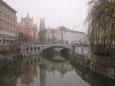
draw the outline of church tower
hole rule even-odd
[[[45,42],[45,37],[46,39],[45,35],[46,33],[45,26],[45,22],[43,18],[41,18],[40,21],[40,25],[39,38],[40,42],[43,43]]]

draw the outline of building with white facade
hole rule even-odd
[[[52,28],[48,28],[46,31],[46,41],[49,42],[54,42],[58,39],[56,38],[57,36],[56,35],[57,31],[56,30]]]
[[[70,44],[74,42],[80,42],[78,41],[84,42],[88,40],[87,37],[87,35],[85,33],[81,32],[68,29],[62,26],[55,29],[51,28],[50,28],[46,30],[46,38],[48,41],[57,42],[70,43]]]
[[[69,30],[68,29],[65,33],[64,39],[66,39],[64,40],[69,42],[67,43],[79,42],[79,41],[83,42],[87,41],[87,35],[85,33],[77,31]]]

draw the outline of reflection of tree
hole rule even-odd
[[[66,73],[70,71],[73,71],[73,67],[70,65],[68,61],[59,62],[58,60],[58,62],[54,62],[52,61],[46,60],[47,66],[47,70],[50,72],[52,72],[56,70],[57,71],[61,73],[62,75],[62,76]]]
[[[19,73],[20,66],[17,64],[15,64],[15,66],[11,64],[8,66],[3,67],[5,68],[0,69],[0,86],[16,86],[17,79],[19,75],[20,71]],[[18,67],[17,68],[17,66],[18,66]]]

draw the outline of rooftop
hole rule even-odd
[[[2,0],[0,0],[1,3],[7,7],[9,8],[7,9],[9,9],[15,13],[16,13],[18,12],[11,7],[5,2]]]

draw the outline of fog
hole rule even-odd
[[[46,27],[51,27],[64,26],[71,29],[76,30],[82,31],[85,32],[87,31],[87,27],[84,25],[84,21],[87,15],[87,11],[88,7],[87,2],[88,4],[88,0],[3,0],[6,2],[17,11],[17,15],[18,21],[22,18],[20,17],[25,17],[27,14],[28,12],[30,15],[30,17],[34,18],[35,24],[36,22],[39,26],[39,21],[42,16],[45,19]]]

